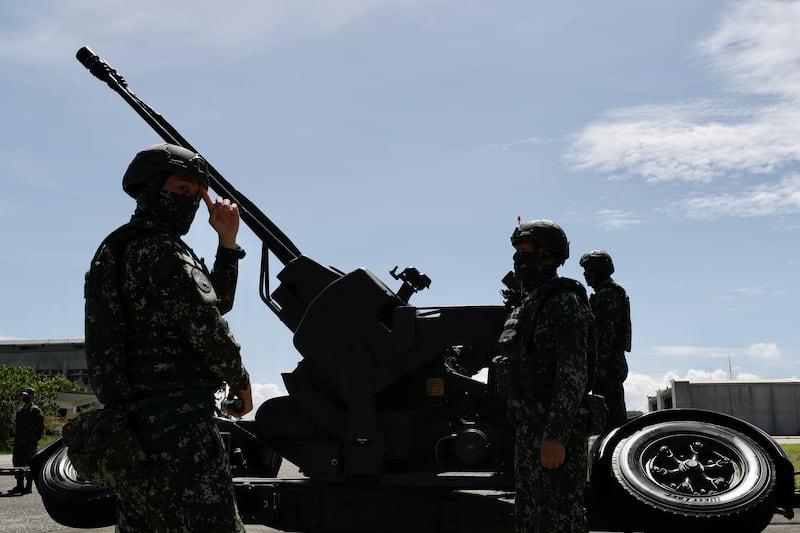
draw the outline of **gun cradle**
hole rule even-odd
[[[281,305],[281,318],[294,332],[294,344],[303,358],[293,372],[282,375],[290,396],[270,400],[260,407],[256,416],[259,432],[270,440],[279,452],[312,478],[378,477],[388,473],[436,473],[449,469],[499,471],[510,463],[510,441],[503,400],[490,393],[486,384],[456,373],[445,364],[445,356],[453,346],[468,346],[473,350],[490,354],[502,328],[505,312],[502,306],[476,306],[425,308],[410,307],[369,271],[360,269],[344,274],[300,255],[277,276],[281,283],[272,296]]]

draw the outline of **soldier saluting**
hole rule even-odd
[[[242,399],[244,410],[231,414],[241,416],[253,409],[248,373],[242,364],[239,347],[221,315],[232,308],[238,272],[238,260],[245,254],[236,244],[240,213],[236,205],[220,197],[213,203],[206,192],[210,180],[207,162],[197,153],[176,145],[160,144],[141,150],[131,162],[122,180],[123,189],[137,201],[136,211],[130,221],[110,234],[99,247],[86,278],[86,351],[90,381],[109,416],[96,418],[98,424],[113,423],[112,442],[97,462],[117,495],[118,530],[124,533],[164,531],[210,531],[245,532],[237,511],[227,452],[214,421],[214,392],[227,383],[231,397]],[[180,237],[187,233],[203,199],[208,207],[210,225],[218,233],[219,245],[211,272]],[[105,432],[87,432],[86,439]],[[80,437],[80,425],[74,432]]]

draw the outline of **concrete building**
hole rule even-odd
[[[648,397],[648,411],[653,411],[672,408],[693,408],[717,411],[745,420],[759,427],[772,435],[800,435],[800,380],[721,381],[695,382],[673,380],[668,388],[657,391],[656,395]]]
[[[62,340],[22,340],[0,341],[0,364],[12,367],[26,367],[33,368],[38,374],[50,377],[60,374],[87,387],[88,393],[60,392],[55,401],[65,413],[75,412],[77,407],[98,403],[89,385],[84,343],[83,339],[64,339]]]
[[[88,387],[88,374],[83,339],[64,339],[62,340],[22,340],[0,341],[0,363],[12,367],[29,367],[34,369],[39,375],[52,376],[59,374]]]

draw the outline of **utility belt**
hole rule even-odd
[[[207,389],[191,389],[160,394],[136,401],[117,403],[102,408],[86,411],[63,427],[63,438],[66,445],[68,457],[81,477],[92,482],[113,486],[132,472],[148,466],[147,454],[140,443],[140,436],[152,435],[213,414],[213,394]]]
[[[214,412],[214,398],[212,393],[205,389],[188,389],[159,394],[125,404],[123,408],[129,410],[132,428],[143,433],[153,434],[205,417],[212,416]]]

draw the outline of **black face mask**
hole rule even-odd
[[[181,235],[188,233],[200,204],[200,197],[180,194],[169,191],[161,190],[151,207],[152,211],[158,216],[161,221],[173,227]]]
[[[533,251],[516,251],[513,256],[514,268],[514,272],[516,279],[523,283],[535,281],[541,275],[542,267],[542,256],[539,252]]]
[[[584,277],[586,281],[587,285],[594,288],[599,286],[609,279],[612,275],[606,271],[602,271],[585,269],[584,273]]]

